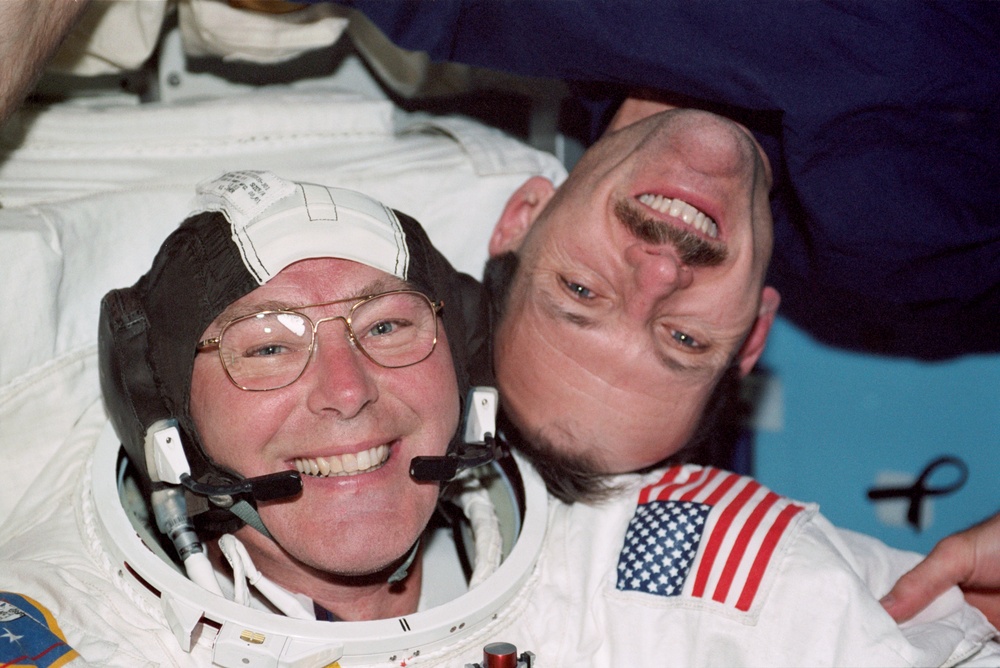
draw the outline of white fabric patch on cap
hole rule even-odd
[[[245,265],[261,285],[290,264],[304,259],[328,257],[357,261],[406,280],[409,258],[405,235],[394,211],[365,195],[351,190],[288,181],[266,171],[239,171],[225,174],[219,178],[199,185],[196,212],[217,211],[223,213],[232,226],[233,241],[237,244]]]
[[[251,221],[272,205],[295,192],[296,184],[280,178],[270,172],[239,171],[224,174],[217,179],[199,184],[197,190],[202,211],[213,210],[222,211],[231,223],[244,225]]]

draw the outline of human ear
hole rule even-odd
[[[765,286],[762,291],[761,301],[757,317],[737,355],[741,376],[747,376],[763,352],[766,340],[775,318],[780,302],[780,296],[777,290],[770,286]]]
[[[490,238],[488,250],[491,258],[509,252],[516,252],[520,247],[529,229],[556,191],[551,181],[541,176],[533,176],[520,186],[508,200]]]

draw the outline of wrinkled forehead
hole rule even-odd
[[[616,347],[599,348],[577,340],[567,346],[538,319],[527,315],[528,308],[503,319],[495,357],[498,384],[507,416],[538,449],[582,459],[599,471],[618,473],[637,470],[656,463],[680,450],[695,430],[719,372],[693,380],[658,371],[654,359],[622,356]]]
[[[213,325],[220,325],[237,318],[267,310],[290,310],[312,307],[333,302],[342,303],[348,308],[356,301],[375,295],[396,290],[413,290],[424,293],[431,299],[436,298],[426,290],[397,276],[361,263],[336,257],[317,257],[297,261],[287,266],[261,285],[231,302],[213,321]]]

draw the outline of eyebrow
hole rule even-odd
[[[687,265],[695,267],[706,267],[717,266],[726,260],[727,252],[725,245],[704,239],[693,232],[665,223],[646,214],[625,199],[620,199],[615,202],[613,209],[616,218],[632,236],[640,240],[655,244],[671,244],[676,248],[681,260]]]
[[[708,363],[702,364],[685,364],[670,356],[661,352],[657,356],[662,364],[673,371],[687,375],[703,375],[714,370],[714,366]]]
[[[309,306],[309,304],[293,304],[283,301],[269,299],[258,301],[241,304],[231,304],[216,317],[213,322],[221,323],[263,311],[273,311],[292,310]],[[376,278],[360,288],[354,295],[348,295],[341,299],[345,300],[355,299],[360,300],[377,293],[400,289],[415,289],[415,286],[394,276]]]
[[[558,320],[574,325],[583,329],[594,329],[598,324],[596,320],[588,316],[571,311],[563,306],[549,291],[536,288],[537,292],[541,296],[540,300],[543,312],[547,313],[552,317]]]

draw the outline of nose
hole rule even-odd
[[[633,273],[632,290],[626,297],[625,311],[636,317],[643,317],[655,303],[679,290],[689,287],[694,279],[692,269],[680,259],[676,252],[671,246],[637,243],[625,248],[625,258]]]
[[[317,324],[317,332],[313,357],[305,372],[309,377],[309,388],[308,405],[311,410],[318,413],[334,411],[344,418],[352,418],[361,413],[365,406],[377,400],[379,394],[376,380],[371,373],[373,365],[350,340],[344,319],[339,317],[330,319],[340,323],[324,320]],[[328,328],[319,327],[321,323],[329,323]],[[303,377],[299,382],[307,379]]]

